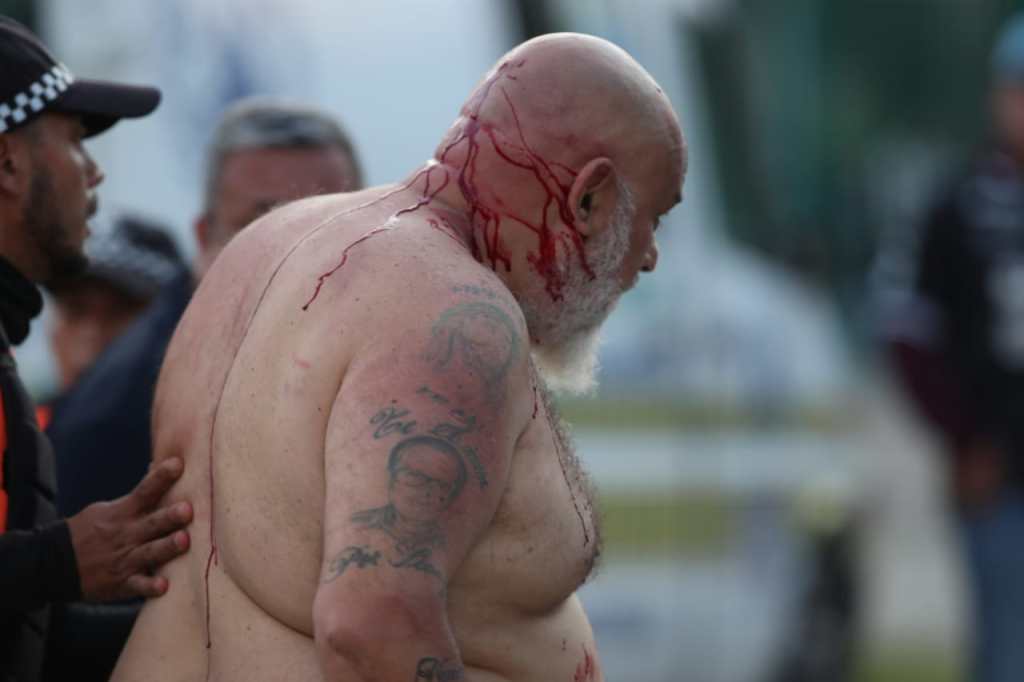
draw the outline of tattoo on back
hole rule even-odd
[[[519,355],[521,343],[512,319],[502,308],[491,303],[477,301],[459,304],[444,311],[434,324],[427,359],[439,370],[448,369],[457,359],[463,367],[479,377],[489,398],[495,400],[500,394],[509,370]]]

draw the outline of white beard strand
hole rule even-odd
[[[592,240],[587,259],[594,274],[594,280],[572,259],[563,288],[563,300],[555,307],[545,306],[542,338],[550,341],[543,344],[534,344],[531,350],[536,367],[548,387],[556,392],[584,395],[596,390],[599,366],[600,328],[621,296],[622,290],[619,274],[628,249],[635,209],[631,193],[625,185],[619,184],[620,201],[613,214],[609,228],[605,233]],[[538,311],[523,307],[528,321],[542,319]]]

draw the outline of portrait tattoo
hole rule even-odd
[[[354,565],[358,568],[365,568],[369,566],[377,566],[381,555],[379,551],[372,551],[368,545],[346,547],[332,560],[328,568],[328,574],[324,581],[325,583],[330,582],[343,574],[350,565]]]
[[[434,682],[458,682],[465,679],[464,674],[464,668],[456,662],[432,657],[424,657],[417,662],[416,675],[413,682],[427,681]]]
[[[476,426],[476,419],[473,415],[469,415],[459,408],[448,412],[454,422],[444,422],[435,426],[430,430],[429,434],[456,444],[461,436],[472,431]],[[469,461],[481,489],[487,487],[488,483],[486,473],[477,453],[472,447],[464,447],[461,451],[465,458]]]
[[[469,302],[454,306],[443,312],[433,327],[427,358],[438,370],[448,369],[456,359],[468,370],[479,377],[486,392],[492,399],[499,395],[508,371],[519,355],[521,343],[512,319],[502,308],[486,302]]]
[[[392,566],[410,568],[439,577],[440,573],[430,561],[433,550],[444,546],[444,538],[439,521],[441,515],[462,492],[467,478],[467,468],[457,448],[449,442],[433,436],[422,435],[408,438],[400,442],[391,450],[387,464],[389,476],[388,505],[355,513],[350,519],[363,528],[383,531],[392,539],[397,558],[390,561]]]

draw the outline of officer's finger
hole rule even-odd
[[[140,513],[153,509],[181,475],[184,467],[181,458],[173,457],[162,461],[159,465],[152,468],[144,478],[128,496],[130,508],[133,512]]]
[[[132,526],[133,535],[132,540],[137,543],[147,542],[169,534],[186,526],[192,519],[193,514],[191,504],[187,502],[180,502],[170,506],[164,507],[150,513]]]
[[[155,577],[138,573],[131,576],[125,583],[126,597],[141,597],[152,598],[161,596],[166,593],[169,587],[169,583],[167,579],[161,576]]]
[[[186,531],[179,530],[171,535],[151,541],[140,546],[129,555],[128,567],[132,574],[147,570],[153,570],[157,568],[187,551],[190,545],[190,538]]]

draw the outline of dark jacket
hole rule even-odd
[[[97,501],[115,499],[131,492],[144,476],[152,459],[150,416],[155,387],[166,348],[192,294],[191,274],[183,270],[135,322],[102,353],[74,386],[54,403],[51,421],[47,431],[56,452],[60,513],[68,517]],[[135,620],[142,601],[112,605],[64,604],[54,610],[45,680],[73,679],[83,682],[108,679]]]
[[[6,521],[0,533],[0,682],[32,682],[39,677],[50,618],[50,603],[80,599],[80,583],[67,523],[57,520],[54,458],[48,443],[38,429],[34,407],[20,380],[11,350],[11,341],[20,342],[27,331],[27,320],[37,313],[40,306],[11,305],[20,298],[32,299],[28,292],[36,290],[6,262],[0,259],[0,360],[0,386],[5,446],[3,452],[3,490],[7,499]]]
[[[919,238],[910,298],[914,306],[904,311],[901,334],[889,338],[904,379],[926,416],[933,421],[955,451],[963,451],[979,436],[989,437],[1010,453],[1010,473],[1017,482],[1024,480],[1024,302],[1020,295],[1024,287],[1024,170],[1009,157],[998,152],[987,153],[941,195],[930,211]]]

